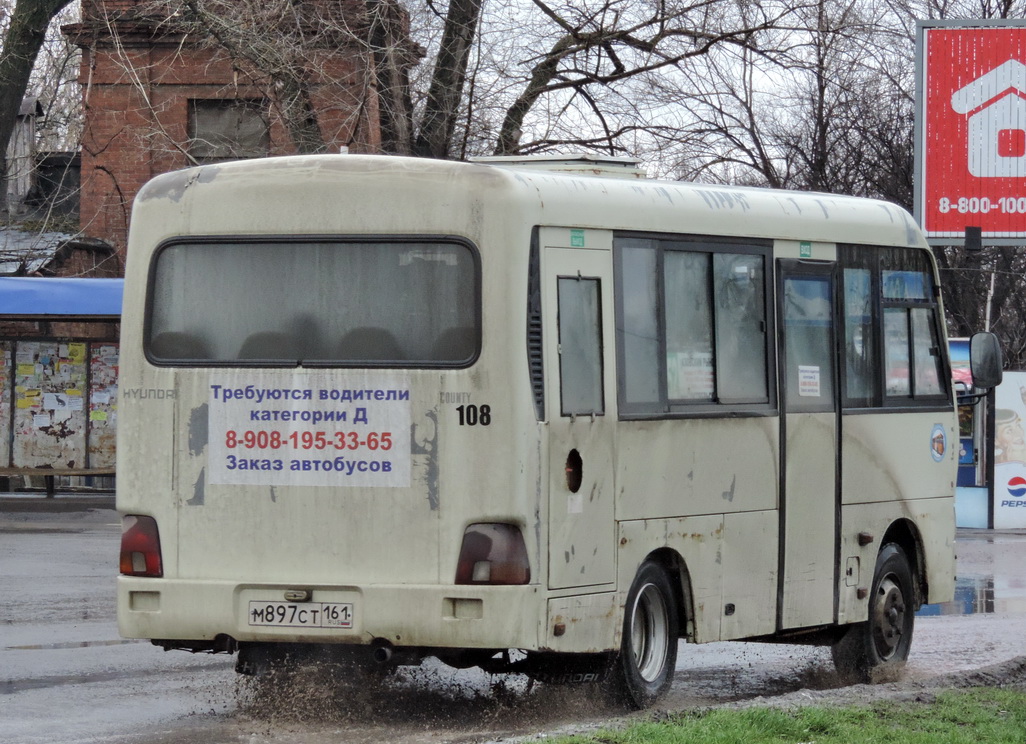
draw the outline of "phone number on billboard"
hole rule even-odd
[[[1026,197],[1004,197],[994,200],[987,197],[964,197],[956,199],[950,199],[945,197],[938,200],[938,211],[943,214],[951,212],[957,212],[961,214],[986,214],[993,211],[1005,214],[1026,214]]]
[[[250,449],[271,449],[288,448],[310,450],[322,450],[330,448],[338,450],[354,450],[362,447],[371,450],[389,450],[393,447],[392,432],[373,432],[362,434],[355,432],[294,431],[287,434],[277,431],[247,431],[239,432],[229,429],[226,433],[225,446],[229,449],[241,448]]]

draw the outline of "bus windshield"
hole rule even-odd
[[[153,289],[148,310],[147,352],[153,363],[295,366],[465,366],[475,358],[479,339],[475,255],[468,245],[456,242],[339,240],[313,242],[277,241],[195,241],[166,244],[157,255],[152,274]]]

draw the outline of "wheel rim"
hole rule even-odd
[[[632,613],[631,630],[631,646],[636,667],[641,678],[649,683],[657,681],[662,675],[667,657],[668,619],[666,604],[660,590],[652,583],[645,585],[638,593]]]
[[[877,591],[877,601],[874,608],[873,636],[877,652],[881,660],[888,660],[894,656],[905,632],[905,623],[906,605],[902,588],[893,575],[888,575],[881,582]]]

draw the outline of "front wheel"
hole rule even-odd
[[[838,672],[846,682],[870,682],[880,674],[893,677],[902,668],[908,657],[912,640],[916,599],[912,572],[905,552],[897,544],[884,545],[878,556],[871,593],[868,620],[851,626],[845,635],[833,646],[833,658]]]
[[[613,658],[606,682],[610,694],[615,703],[639,710],[650,705],[669,688],[675,668],[679,622],[676,596],[666,570],[655,562],[646,562],[640,568],[628,594],[625,608],[624,623],[620,650]]]

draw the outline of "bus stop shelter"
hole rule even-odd
[[[46,476],[48,494],[53,492],[53,475],[113,475],[115,464],[119,330],[123,279],[0,277],[0,476]]]

